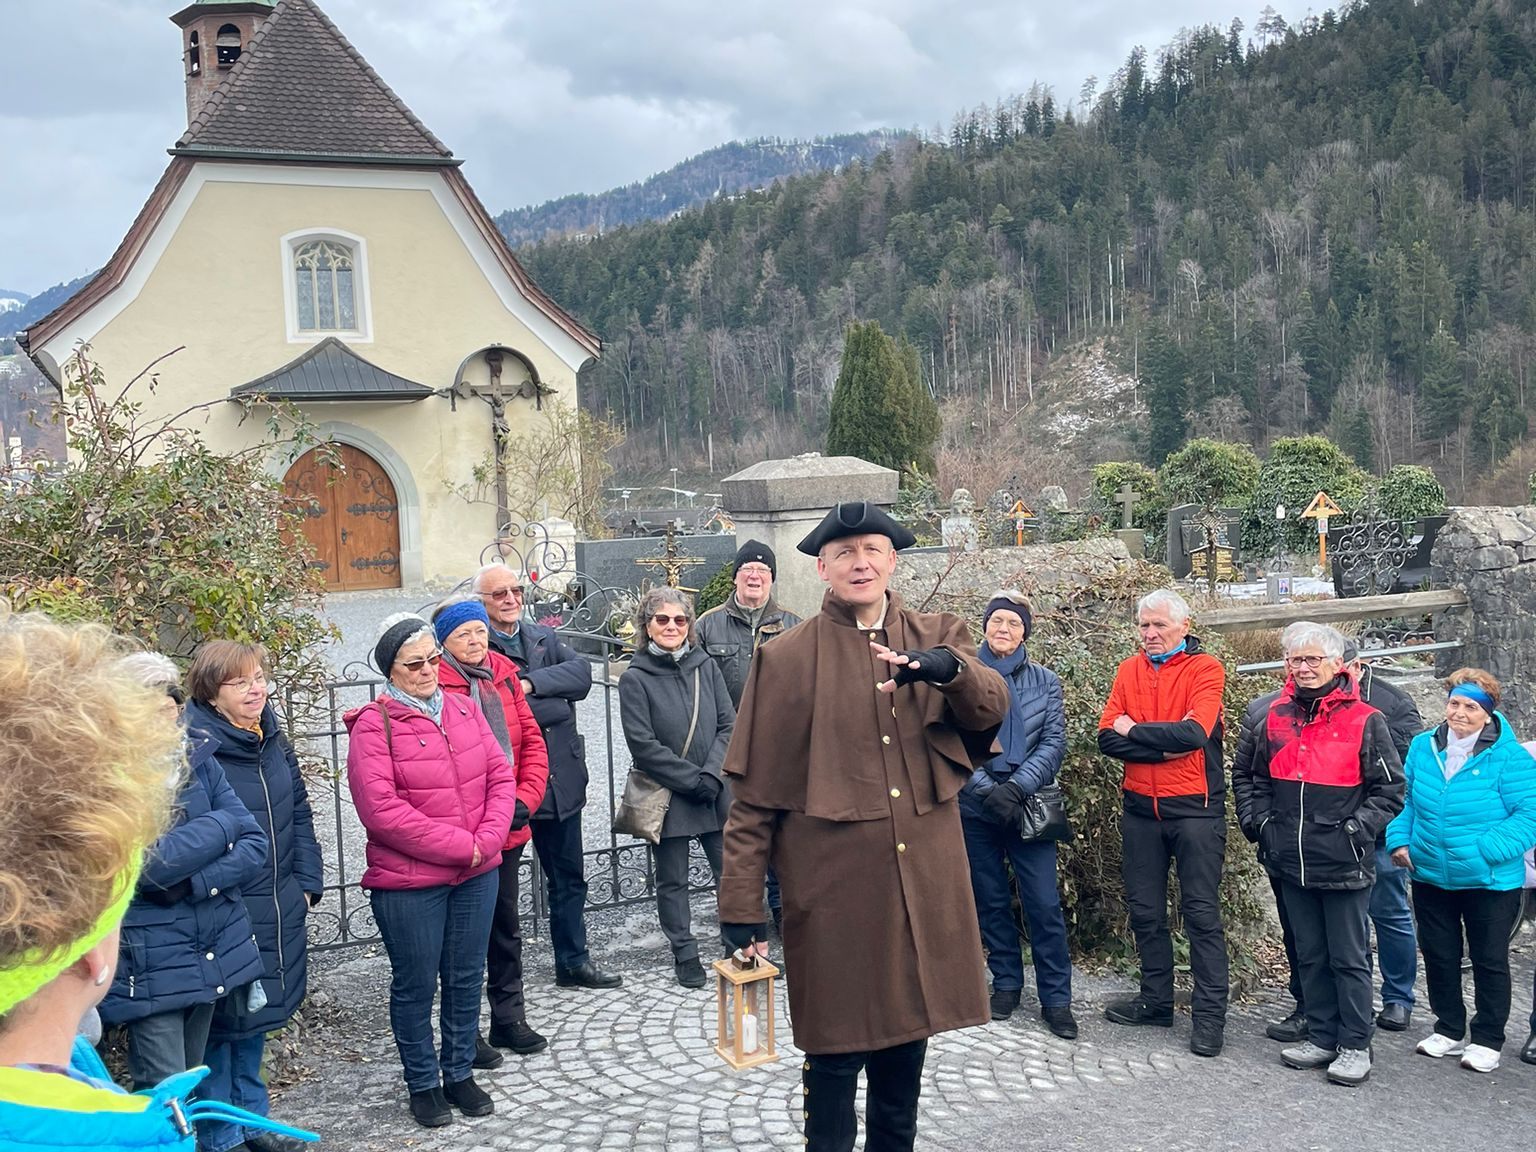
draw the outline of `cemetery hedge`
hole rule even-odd
[[[1399,465],[1390,469],[1380,482],[1377,491],[1377,500],[1383,513],[1411,524],[1426,517],[1443,515],[1447,508],[1445,490],[1433,473],[1427,468],[1411,465]]]
[[[1247,507],[1258,488],[1261,466],[1257,457],[1248,445],[1197,437],[1166,457],[1158,473],[1159,481],[1168,505],[1198,504],[1216,507]]]
[[[1065,594],[1044,590],[1029,572],[1020,572],[1013,580],[1033,601],[1035,626],[1029,642],[1030,656],[1061,676],[1065,695],[1068,747],[1060,778],[1075,832],[1071,842],[1062,845],[1059,875],[1064,910],[1074,954],[1094,956],[1117,964],[1134,965],[1136,954],[1129,926],[1121,874],[1121,765],[1098,753],[1097,722],[1119,662],[1135,651],[1134,604],[1141,594],[1171,583],[1166,568],[1134,561],[1109,576],[1095,578]],[[1265,911],[1260,899],[1264,884],[1253,850],[1237,829],[1229,796],[1226,807],[1229,829],[1220,900],[1237,982],[1254,975],[1253,946],[1266,931]],[[1230,756],[1240,717],[1249,700],[1275,687],[1269,679],[1228,673],[1225,706],[1226,747]],[[947,594],[940,590],[929,607],[958,612],[978,628],[984,592]],[[1208,649],[1234,667],[1220,636],[1202,636]],[[1177,898],[1170,922],[1178,932]],[[1179,936],[1176,948],[1187,947]],[[1197,609],[1194,632],[1199,633]]]

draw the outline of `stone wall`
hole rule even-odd
[[[1036,609],[1047,609],[1053,600],[1123,568],[1131,559],[1124,542],[1114,536],[1072,542],[989,548],[971,554],[936,548],[913,549],[902,553],[890,586],[909,607],[921,608],[930,601],[985,603],[987,595],[998,588],[1019,587],[1037,601]]]
[[[1463,647],[1437,654],[1437,672],[1442,676],[1461,666],[1481,667],[1497,678],[1505,689],[1501,709],[1512,719],[1521,738],[1536,738],[1536,507],[1466,507],[1454,509],[1434,545],[1431,560],[1432,579],[1436,587],[1460,587],[1471,600],[1467,609],[1435,614],[1436,640],[1460,640]]]

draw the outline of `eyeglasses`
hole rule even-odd
[[[266,688],[267,678],[263,675],[254,677],[247,676],[222,682],[220,687],[228,687],[239,693],[244,693],[259,685]]]
[[[1315,669],[1331,658],[1325,655],[1299,655],[1295,656],[1286,656],[1285,661],[1289,666],[1296,667],[1306,666],[1311,669]]]
[[[420,672],[427,664],[435,668],[439,665],[442,659],[442,654],[438,652],[427,657],[398,662],[399,667],[409,672],[414,673]]]
[[[480,594],[482,599],[499,600],[522,596],[523,590],[521,587],[511,587],[484,592]]]
[[[686,614],[671,616],[664,614],[654,614],[651,619],[657,624],[664,627],[670,623],[680,627],[686,627],[689,622],[689,618]]]
[[[744,565],[738,570],[738,574],[747,574],[756,575],[764,577],[771,577],[772,573],[770,569],[765,565],[752,563]]]

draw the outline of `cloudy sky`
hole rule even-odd
[[[323,8],[400,96],[466,162],[465,171],[493,212],[574,192],[595,192],[643,178],[724,140],[765,135],[796,137],[880,127],[933,127],[961,109],[1048,82],[1064,104],[1090,74],[1106,79],[1138,42],[1153,52],[1186,26],[1241,18],[1251,30],[1264,0],[1074,0],[429,0],[320,0]],[[110,254],[155,182],[185,121],[178,33],[167,19],[178,0],[59,0],[21,4],[5,0],[0,9],[0,288],[32,293],[96,267]],[[1270,0],[1288,20],[1309,9],[1289,0]]]

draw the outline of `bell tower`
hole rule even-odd
[[[188,124],[194,120],[213,91],[220,85],[248,47],[257,27],[271,15],[277,0],[195,0],[170,18],[181,31],[181,56],[186,88]]]

